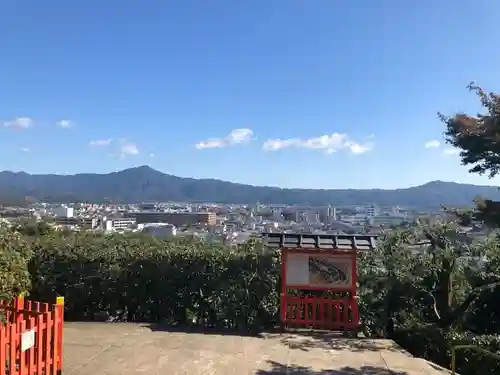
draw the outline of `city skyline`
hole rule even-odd
[[[0,26],[0,47],[8,58],[0,62],[1,97],[0,120],[0,169],[42,174],[106,173],[146,164],[162,172],[182,177],[211,178],[254,185],[293,188],[357,189],[370,188],[394,189],[421,185],[434,180],[452,181],[481,185],[500,185],[500,180],[472,175],[461,165],[457,151],[444,143],[438,111],[448,115],[462,111],[473,114],[480,111],[479,100],[464,87],[473,79],[492,92],[499,86],[498,53],[493,50],[487,59],[470,58],[464,52],[489,48],[495,37],[494,27],[500,6],[491,0],[473,4],[464,0],[408,4],[390,0],[373,3],[354,1],[348,3],[285,1],[230,2],[219,0],[204,8],[193,1],[115,6],[93,0],[80,4],[70,4],[56,0],[52,7],[34,2],[27,4],[10,3],[0,6],[6,20]]]

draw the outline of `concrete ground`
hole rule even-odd
[[[326,334],[303,333],[299,334],[264,334],[259,337],[200,333],[172,332],[150,328],[146,325],[127,323],[65,323],[63,361],[64,375],[129,375],[134,374],[157,375],[179,375],[183,374],[196,375],[276,375],[280,374],[315,375],[441,375],[447,373],[421,359],[414,358],[396,346],[391,340],[380,340],[345,339]]]

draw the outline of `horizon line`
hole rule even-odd
[[[376,190],[383,191],[390,191],[405,190],[424,186],[429,184],[436,183],[457,184],[478,187],[500,188],[494,185],[480,185],[467,183],[463,183],[455,181],[433,180],[417,185],[389,189],[385,188],[316,188],[284,187],[269,185],[257,185],[213,178],[205,177],[180,176],[163,172],[148,165],[141,165],[113,171],[100,173],[93,172],[65,173],[32,173],[24,171],[1,170],[0,173],[26,174],[32,176],[54,176],[69,177],[81,175],[88,175],[103,176],[111,174],[123,172],[136,169],[148,169],[161,174],[177,178],[186,179],[191,179],[199,181],[208,180],[217,181],[239,185],[250,186],[258,188],[268,188],[288,190],[328,191],[343,191],[347,190],[364,191],[372,191]]]

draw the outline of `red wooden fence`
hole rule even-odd
[[[305,296],[298,296],[286,295],[285,321],[288,326],[307,327],[322,329],[341,330],[347,331],[351,330],[355,330],[359,328],[359,316],[358,307],[356,301],[350,298],[336,300],[328,298]]]
[[[53,375],[60,374],[62,370],[62,340],[64,316],[64,299],[59,297],[55,305],[27,300],[21,296],[12,301],[0,301],[0,310],[4,316],[4,324],[0,323],[0,375]]]

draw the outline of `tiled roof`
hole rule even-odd
[[[265,246],[273,248],[292,248],[315,249],[329,249],[350,250],[354,249],[361,250],[373,250],[376,246],[377,236],[360,234],[350,235],[310,234],[275,233],[274,233],[264,233],[262,236]]]

